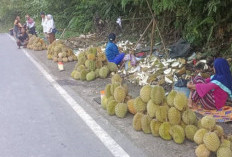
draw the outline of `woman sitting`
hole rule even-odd
[[[22,46],[25,48],[26,48],[29,40],[29,37],[27,33],[26,32],[25,28],[22,27],[21,30],[21,34],[18,36],[17,43],[19,50],[21,45]]]
[[[211,76],[212,77],[205,80],[200,76],[195,77],[193,81],[188,83],[187,86],[191,91],[189,103],[189,106],[192,107],[192,101],[195,103],[200,102],[202,106],[206,109],[212,110],[216,109],[218,110],[224,106],[225,106],[228,96],[232,98],[232,78],[230,68],[228,63],[226,59],[221,58],[217,58],[214,62],[214,71],[215,75]]]
[[[125,55],[124,53],[120,53],[116,44],[115,45],[116,41],[116,35],[114,33],[110,33],[108,39],[109,37],[109,41],[106,47],[106,51],[105,51],[107,59],[110,62],[112,62],[118,65],[119,64],[121,63]]]

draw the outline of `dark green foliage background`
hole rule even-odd
[[[24,17],[26,13],[30,14],[37,22],[37,30],[41,32],[42,30],[40,23],[41,22],[40,13],[42,11],[53,15],[58,29],[63,29],[68,26],[66,37],[94,31],[96,31],[96,26],[93,19],[98,16],[105,22],[104,29],[108,31],[114,29],[116,19],[120,16],[126,19],[145,17],[147,18],[136,20],[131,20],[123,21],[125,31],[130,33],[135,32],[142,33],[147,24],[149,23],[151,16],[146,0],[64,0],[1,0],[0,11],[0,21],[1,29],[12,27],[15,16],[18,15]],[[230,55],[232,47],[231,43],[232,41],[232,0],[152,0],[148,0],[156,16],[160,30],[164,37],[166,43],[173,42],[183,37],[198,48],[201,48],[202,51],[213,55],[222,54]],[[22,21],[26,20],[23,17]]]

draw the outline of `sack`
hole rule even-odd
[[[170,50],[171,49],[169,56],[170,54],[170,58],[186,57],[190,54],[191,50],[191,46],[188,42],[181,38],[179,41],[170,46]]]
[[[52,33],[56,34],[57,33],[57,29],[55,27],[53,30],[52,28]]]

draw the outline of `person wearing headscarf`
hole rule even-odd
[[[47,22],[46,26],[48,37],[49,43],[51,44],[55,39],[55,32],[56,28],[55,30],[55,25],[52,15],[48,14],[47,17]]]
[[[26,25],[29,31],[29,34],[36,35],[37,35],[36,32],[35,27],[35,23],[34,19],[29,16],[29,14],[28,14],[25,16],[26,20]]]
[[[16,16],[16,18],[14,22],[14,27],[13,31],[14,29],[14,34],[16,38],[17,39],[20,33],[21,27],[22,29],[22,24],[20,22],[20,16]]]
[[[118,48],[116,44],[116,35],[114,33],[110,33],[108,37],[109,39],[109,41],[106,47],[105,53],[108,61],[111,62],[115,63],[117,65],[121,63],[125,55],[125,53],[120,53]]]
[[[214,72],[215,74],[209,78],[205,80],[199,76],[195,77],[193,81],[188,83],[187,86],[192,92],[190,101],[189,106],[191,107],[192,103],[191,101],[196,102],[194,103],[200,102],[201,105],[206,109],[212,110],[215,109],[219,110],[220,109],[224,106],[226,105],[226,100],[227,102],[228,97],[232,98],[232,78],[229,64],[228,64],[227,60],[226,60],[222,58],[217,58],[214,62]]]

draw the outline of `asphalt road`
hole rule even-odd
[[[0,157],[89,157],[109,157],[113,155],[111,153],[88,127],[67,103],[59,94],[34,65],[25,55],[22,50],[18,49],[15,42],[10,39],[7,34],[0,34],[0,67],[1,71],[0,84],[0,151]]]

